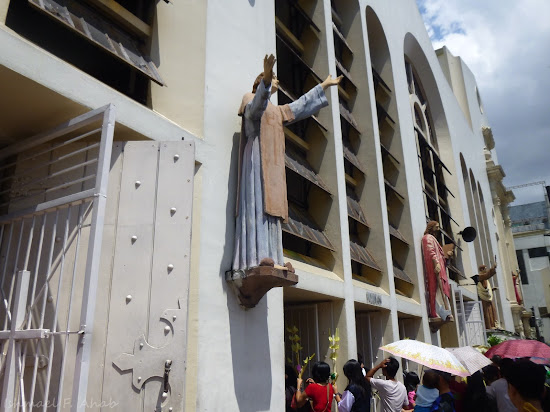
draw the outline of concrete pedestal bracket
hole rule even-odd
[[[251,308],[255,307],[264,295],[271,289],[275,287],[290,286],[298,284],[298,276],[294,273],[289,272],[286,268],[276,268],[268,266],[258,266],[245,270],[230,271],[226,272],[226,279],[231,285],[238,297],[241,305],[246,308]]]

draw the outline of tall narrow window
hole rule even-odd
[[[375,100],[375,106],[377,122],[373,125],[374,129],[378,129],[379,141],[375,143],[375,149],[381,154],[382,164],[382,178],[384,183],[383,194],[385,198],[385,207],[383,213],[387,215],[388,225],[384,229],[388,232],[391,252],[391,261],[387,261],[388,273],[392,276],[396,294],[411,297],[416,293],[414,280],[409,276],[415,269],[414,254],[410,253],[410,245],[409,240],[412,234],[409,206],[407,196],[407,185],[406,176],[403,169],[403,148],[397,110],[397,102],[394,87],[392,64],[390,50],[384,29],[373,8],[366,6],[366,26],[369,40],[370,68],[372,74]]]
[[[363,193],[367,193],[366,186],[367,167],[359,159],[361,146],[364,144],[363,139],[362,129],[355,117],[355,110],[360,106],[356,104],[359,89],[352,77],[352,72],[357,72],[359,62],[354,62],[354,52],[348,40],[353,20],[354,11],[348,2],[340,0],[331,0],[331,9],[336,69],[338,75],[344,76],[338,88],[341,130],[342,138],[347,201],[352,276],[356,279],[379,287],[382,275],[382,270],[371,253],[367,244],[371,228],[361,205]]]
[[[405,60],[406,71],[414,124],[414,133],[416,138],[418,158],[423,187],[426,221],[434,220],[440,224],[441,232],[439,241],[443,244],[455,243],[451,222],[457,223],[451,216],[448,201],[448,195],[454,196],[446,185],[444,177],[445,173],[452,174],[440,158],[437,138],[430,111],[429,104],[419,78],[413,66],[409,61]],[[449,276],[456,281],[463,274],[458,270],[454,256],[449,264]]]
[[[286,141],[285,155],[287,194],[289,210],[289,221],[283,225],[283,246],[285,255],[304,262],[322,267],[329,267],[334,248],[323,230],[322,219],[318,218],[315,212],[320,213],[330,207],[331,193],[319,175],[318,159],[322,158],[326,128],[315,115],[287,126],[284,129]],[[279,83],[278,103],[283,105],[294,101],[321,81],[320,77],[313,68],[312,61],[318,46],[320,30],[307,11],[302,8],[298,1],[275,0],[275,13],[277,64]]]

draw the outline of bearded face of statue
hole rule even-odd
[[[440,226],[438,222],[434,221],[430,221],[427,226],[425,232],[425,234],[430,234],[437,238],[439,236],[440,232]]]

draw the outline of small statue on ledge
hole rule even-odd
[[[455,321],[451,313],[450,300],[451,295],[449,282],[446,271],[446,261],[453,253],[453,247],[446,245],[444,249],[437,240],[440,230],[439,222],[434,221],[430,221],[427,225],[426,229],[422,238],[422,248],[424,260],[424,266],[429,302],[428,301],[429,318],[433,321],[448,322]],[[438,294],[443,302],[443,305],[435,301]]]
[[[486,265],[479,265],[479,274],[472,277],[472,278],[476,284],[478,296],[482,303],[485,325],[485,329],[494,329],[499,326],[493,299],[493,290],[497,288],[492,288],[488,280],[495,275],[497,266],[495,255],[495,263],[491,268],[487,268]]]
[[[519,275],[520,270],[518,269],[516,272],[512,272],[512,276],[513,280],[515,294],[516,298],[516,301],[518,305],[522,305],[523,304],[523,300],[522,293],[520,285],[520,273]]]
[[[239,153],[239,177],[237,197],[235,246],[232,271],[245,270],[259,266],[268,266],[295,272],[290,263],[284,264],[283,255],[281,222],[288,222],[288,211],[285,166],[285,146],[284,125],[310,117],[328,104],[324,91],[329,87],[338,85],[342,76],[334,79],[329,75],[327,79],[290,104],[276,106],[270,103],[270,96],[277,91],[279,82],[272,70],[276,60],[273,55],[266,55],[263,62],[264,70],[255,80],[252,91],[244,96],[238,114],[243,117]]]

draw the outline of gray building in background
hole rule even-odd
[[[512,230],[519,268],[524,298],[524,304],[526,308],[534,308],[535,315],[540,333],[546,340],[550,339],[550,317],[548,310],[550,303],[550,233],[549,214],[550,206],[548,199],[549,186],[545,186],[545,200],[524,205],[510,206],[509,212],[512,223]]]

